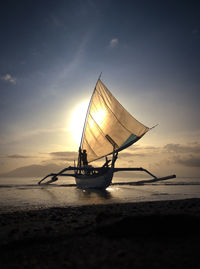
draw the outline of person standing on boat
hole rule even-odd
[[[85,167],[84,174],[89,175],[93,173],[92,171],[88,169],[89,167],[87,157],[87,152],[84,148],[83,152],[81,152],[81,160],[83,164],[84,169]]]
[[[87,154],[86,150],[84,149],[82,153],[81,154],[81,159],[83,163],[83,166],[87,166],[88,165]]]

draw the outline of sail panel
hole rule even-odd
[[[135,142],[143,136],[147,132],[149,128],[144,125],[138,121],[131,115],[125,109],[117,100],[100,80],[97,81],[96,87],[91,100],[88,115],[87,121],[85,127],[84,134],[82,142],[81,149],[86,149],[87,153],[88,162],[90,162],[112,153],[114,147],[115,151],[119,151],[129,146]]]
[[[130,146],[134,143],[138,141],[141,137],[139,137],[133,134],[130,135],[130,136],[118,150],[117,149],[118,152]]]

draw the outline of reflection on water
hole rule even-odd
[[[0,211],[3,212],[8,211],[30,209],[50,207],[76,206],[80,205],[101,204],[115,203],[134,202],[145,201],[164,200],[175,199],[196,198],[200,198],[200,178],[184,178],[168,180],[167,182],[161,182],[150,184],[137,185],[133,180],[125,180],[117,178],[110,187],[105,190],[84,190],[78,189],[74,183],[74,179],[68,180],[66,185],[66,180],[60,180],[50,185],[37,185],[38,179],[20,178],[0,178]]]
[[[108,190],[99,190],[92,189],[88,190],[81,190],[81,191],[85,197],[89,198],[93,198],[96,197],[102,199],[100,198],[107,199],[111,199],[112,197],[112,195],[110,191]]]

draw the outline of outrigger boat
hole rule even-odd
[[[77,165],[67,167],[57,173],[52,173],[46,176],[37,183],[41,184],[46,178],[52,178],[44,183],[47,184],[57,181],[59,176],[69,176],[74,177],[78,188],[85,189],[92,189],[96,188],[101,189],[105,189],[112,183],[112,179],[115,172],[124,171],[142,171],[148,173],[153,179],[138,182],[136,183],[145,182],[152,182],[174,178],[176,177],[176,175],[172,175],[160,178],[157,177],[144,168],[116,168],[115,163],[118,157],[118,153],[127,148],[144,136],[148,131],[152,129],[144,125],[135,119],[116,99],[102,82],[99,76],[92,95],[89,104],[85,119],[80,145]],[[105,164],[101,167],[93,167],[90,163],[105,157]],[[65,172],[73,171],[73,173],[67,173]],[[108,158],[110,156],[110,161]]]

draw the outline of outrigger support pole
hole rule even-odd
[[[151,180],[143,180],[135,183],[150,183],[158,181],[165,180],[173,178],[176,178],[176,175],[171,175],[163,177],[157,177],[151,173],[147,170],[141,167],[139,168],[114,168],[113,172],[126,171],[142,171],[147,173],[153,177],[153,179]]]
[[[82,167],[72,167],[70,166],[61,170],[61,171],[57,173],[53,173],[49,174],[42,179],[38,182],[39,186],[46,178],[51,177],[52,177],[51,180],[47,181],[46,184],[54,182],[58,180],[58,176],[69,176],[73,177],[77,175],[76,174],[76,172],[80,170],[80,169],[88,171],[96,171],[100,172],[105,169],[113,169],[113,172],[128,171],[141,171],[145,172],[154,178],[149,180],[144,180],[136,182],[134,183],[150,183],[163,180],[171,179],[176,177],[176,175],[171,175],[163,177],[157,177],[147,170],[141,167],[139,168],[114,168],[114,164],[117,158],[117,154],[114,154],[111,167],[109,168],[105,166],[101,167],[86,167],[88,168]],[[74,174],[65,174],[64,172],[72,170],[75,172]]]
[[[51,182],[54,182],[58,180],[57,176],[58,177],[59,176],[63,176],[63,175],[67,176],[71,176],[73,175],[63,174],[65,171],[76,170],[78,170],[78,168],[69,166],[69,167],[63,169],[59,172],[57,173],[53,173],[49,174],[40,180],[38,183],[40,185],[42,182],[43,181],[47,178],[52,176]]]
[[[114,172],[125,171],[142,171],[147,173],[152,176],[152,177],[156,179],[157,177],[151,173],[147,170],[141,167],[139,168],[114,168]]]

